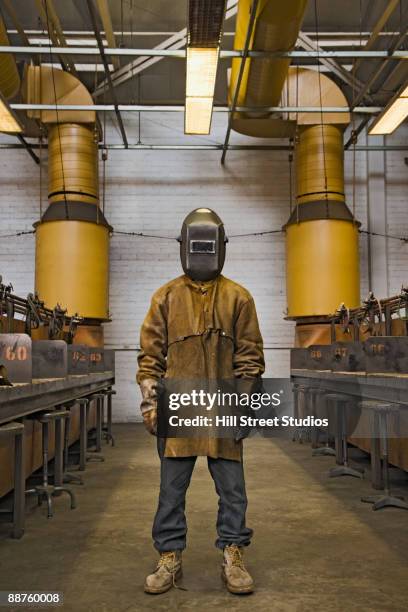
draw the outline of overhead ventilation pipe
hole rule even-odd
[[[101,321],[108,319],[109,254],[109,235],[111,229],[99,206],[98,173],[98,136],[96,131],[94,111],[30,111],[29,116],[39,119],[48,127],[48,192],[49,206],[36,226],[36,248],[35,289],[47,306],[52,307],[57,303],[68,310],[68,314],[77,313],[86,318]],[[93,101],[87,89],[72,74],[50,67],[28,66],[26,70],[24,82],[24,96],[28,103],[93,105]]]
[[[237,106],[259,107],[259,111],[233,112],[232,129],[241,133],[258,137],[292,137],[297,129],[298,140],[296,148],[297,188],[296,206],[286,226],[288,317],[294,319],[326,315],[333,312],[343,302],[350,308],[360,304],[358,225],[345,202],[344,175],[343,130],[350,121],[349,113],[292,113],[284,115],[265,113],[261,107],[277,106],[282,99],[282,106],[349,106],[339,87],[326,76],[315,70],[289,68],[290,58],[247,58],[238,95]],[[281,2],[261,0],[258,6],[255,22],[249,46],[251,50],[289,51],[294,48],[307,4],[306,0],[288,0]],[[234,49],[242,49],[246,40],[252,0],[239,0]],[[234,58],[230,75],[229,98],[233,99],[242,60]]]
[[[275,118],[269,113],[262,112],[261,107],[278,106],[283,88],[288,73],[290,58],[247,58],[238,95],[237,106],[260,107],[258,112],[245,113],[235,112],[232,121],[232,129],[247,135],[259,137],[284,137],[293,134],[296,125],[295,121],[285,121]],[[308,0],[260,0],[258,6],[249,48],[251,50],[274,51],[291,51],[295,46]],[[243,49],[245,44],[252,4],[252,0],[239,0],[234,45],[234,49]],[[233,99],[242,60],[238,58],[232,61],[229,86],[229,100]]]
[[[0,90],[4,97],[8,100],[16,96],[20,89],[20,77],[14,57],[10,54],[0,54]],[[10,42],[7,34],[7,30],[4,22],[0,14],[0,45],[5,46],[10,46]]]
[[[298,131],[295,155],[297,189],[296,204],[286,227],[286,262],[288,317],[294,319],[332,314],[343,303],[349,308],[357,307],[360,303],[359,252],[358,230],[359,226],[345,201],[344,184],[344,162],[343,129],[350,120],[349,113],[299,113],[297,117]],[[291,68],[285,88],[284,104],[304,106],[347,106],[347,102],[342,92],[328,77],[312,70]]]

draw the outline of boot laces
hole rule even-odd
[[[230,555],[231,561],[231,565],[235,567],[239,567],[243,569],[244,569],[244,565],[242,555],[240,548],[236,545],[232,545],[227,548],[228,552],[229,557]]]
[[[164,552],[166,553],[161,553],[158,563],[157,569],[164,566],[170,573],[174,573],[175,571],[176,557],[176,553],[174,552]]]
[[[174,587],[183,590],[187,590],[186,588],[181,586],[176,583],[176,552],[163,552],[160,556],[157,567],[157,571],[160,567],[164,567],[172,576],[172,582]]]

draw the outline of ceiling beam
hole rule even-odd
[[[3,4],[13,23],[15,28],[23,43],[25,45],[29,46],[30,44],[29,39],[20,22],[17,16],[17,14],[11,0],[2,0]]]
[[[310,37],[319,37],[321,43],[323,43],[325,38],[353,38],[359,41],[361,37],[367,38],[371,35],[371,31],[335,31],[331,32],[323,31],[316,32],[308,30],[304,32]],[[134,31],[124,30],[123,37],[132,37],[139,36],[144,37],[171,36],[177,33],[173,31]],[[67,30],[63,31],[65,36],[92,36],[94,31],[88,30]],[[394,31],[381,31],[378,36],[396,37],[400,35],[400,32]],[[38,36],[44,33],[42,30],[34,29],[25,29],[28,35]],[[235,31],[224,31],[222,36],[235,36]],[[19,33],[14,29],[7,29],[8,34],[14,34]],[[114,31],[115,37],[123,35],[121,31]],[[101,29],[101,34],[105,36],[105,31]]]
[[[34,153],[31,143],[30,145],[21,134],[16,135],[21,144],[21,146],[25,148],[36,164],[40,165],[40,161],[39,157]]]
[[[185,51],[178,53],[177,50],[185,47],[186,41],[186,29],[184,29],[180,37],[181,32],[175,35],[156,46],[150,55],[147,53],[127,64],[112,74],[112,81],[115,87],[127,81],[159,61],[165,57],[185,57]],[[106,85],[103,81],[93,92],[94,98],[102,95]]]
[[[345,150],[356,149],[359,135],[362,133],[371,120],[371,116],[365,116],[357,127],[353,129],[351,134],[345,145]],[[368,92],[372,86],[378,79],[387,65],[387,62],[383,61],[368,83],[363,88],[353,102],[353,109],[365,96],[366,92]],[[401,65],[402,62],[398,62],[390,74],[383,78],[375,93],[379,92],[388,82],[396,72]],[[399,37],[395,44],[392,47],[391,51],[398,47],[404,40],[407,32],[403,32]]]
[[[408,50],[396,50],[392,51],[382,50],[365,51],[345,50],[333,50],[327,51],[321,50],[305,51],[256,51],[252,50],[248,52],[248,57],[257,58],[278,58],[282,57],[306,59],[339,58],[350,58],[359,57],[371,59],[397,60],[408,59]],[[24,46],[0,45],[0,54],[9,53],[28,56],[40,53],[46,56],[50,54],[60,54],[78,56],[100,56],[99,49],[95,47],[80,47],[70,46],[66,47],[52,46]],[[159,58],[164,57],[171,57],[185,59],[185,50],[164,49],[122,48],[116,48],[104,47],[105,54],[111,56],[142,56]],[[221,50],[220,59],[237,58],[242,58],[245,52],[241,50]],[[403,37],[407,36],[405,31]],[[401,44],[401,38],[398,46]]]
[[[369,38],[365,46],[364,45],[364,50],[370,50],[374,45],[384,26],[394,11],[400,3],[400,0],[389,0],[383,12],[380,16],[373,28]],[[353,73],[355,73],[360,65],[361,61],[361,58],[358,58],[355,63],[353,69]]]
[[[353,106],[357,106],[365,97],[370,91],[373,86],[381,75],[388,64],[385,58],[379,66],[372,76],[365,83],[356,96],[353,101]],[[404,41],[408,33],[408,29],[405,29],[397,40],[388,51],[388,57],[394,58],[396,51],[401,45]],[[372,51],[368,51],[368,53],[372,53]],[[408,52],[404,51],[407,53],[407,59],[408,57]]]
[[[95,36],[97,41],[100,54],[105,70],[106,79],[112,100],[114,104],[114,110],[118,123],[124,145],[126,147],[128,146],[128,142],[122,118],[118,107],[118,103],[110,74],[109,63],[106,57],[102,39],[97,21],[96,10],[92,0],[87,0],[87,4],[93,28],[94,28]]]
[[[159,105],[133,104],[109,104],[87,105],[51,104],[9,103],[10,108],[14,110],[41,110],[78,111],[88,110],[101,111],[150,112],[184,112],[184,105]],[[357,114],[378,114],[384,109],[380,106],[364,106],[356,107],[352,110],[347,106],[276,106],[266,107],[236,106],[235,112],[287,113],[348,113],[353,112]],[[214,112],[230,112],[230,106],[214,106]]]
[[[107,0],[96,0],[97,7],[99,12],[104,30],[105,36],[109,47],[116,48],[116,41],[111,18],[108,2]],[[112,58],[112,62],[115,70],[120,70],[120,63],[119,58],[116,56]]]
[[[326,57],[324,52],[319,45],[303,32],[300,32],[298,38],[298,42],[305,50],[317,52],[319,53],[318,58],[320,63],[326,67],[344,82],[354,89],[360,89],[364,84],[356,78],[353,74],[343,68],[333,57],[329,58]]]
[[[112,74],[112,80],[115,87],[132,78],[154,64],[161,60],[163,56],[150,57],[146,55],[138,58],[130,62],[125,66]],[[175,51],[185,47],[187,40],[187,28],[184,28],[168,38],[153,49],[159,51]],[[237,14],[238,0],[228,0],[226,9],[224,22]],[[94,98],[100,95],[104,92],[105,83],[101,83],[94,92]]]
[[[43,25],[54,45],[57,49],[55,51],[51,51],[52,47],[49,47],[50,51],[55,53],[59,56],[62,68],[74,75],[77,76],[75,65],[70,57],[66,57],[66,53],[61,53],[61,47],[66,47],[66,40],[52,0],[35,0],[36,5]],[[36,52],[41,53],[45,51],[43,48],[42,50]]]
[[[105,143],[105,144],[99,143],[99,149],[118,150],[125,150],[132,151],[139,150],[143,151],[150,150],[214,150],[218,151],[223,149],[224,144],[214,144],[206,145],[200,144],[196,145],[164,144],[129,144],[127,148],[122,144]],[[290,151],[294,149],[294,146],[290,144],[286,145],[256,145],[234,144],[228,144],[228,150],[249,150],[272,151]],[[356,152],[377,151],[408,151],[408,145],[359,145],[355,147]],[[21,149],[26,147],[22,144],[8,143],[0,143],[0,150],[15,149]],[[28,145],[35,149],[39,149],[40,145],[35,143]],[[45,142],[41,147],[45,149],[49,146]]]

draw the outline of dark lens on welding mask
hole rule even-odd
[[[190,240],[190,253],[215,254],[215,240]]]

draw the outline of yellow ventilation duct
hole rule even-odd
[[[300,126],[298,134],[298,139],[296,147],[296,170],[297,192],[297,203],[313,202],[320,198],[340,201],[344,201],[343,131],[336,125],[316,125],[314,126]]]
[[[94,111],[31,111],[29,116],[41,119],[48,127],[49,206],[42,218],[36,225],[36,266],[35,289],[49,308],[58,303],[68,310],[68,314],[76,313],[89,319],[106,320],[108,316],[109,242],[110,227],[99,207],[98,190],[98,150]],[[71,104],[92,105],[93,101],[87,89],[71,74],[55,69],[31,66],[26,69],[24,91],[26,102],[48,104]]]
[[[307,3],[307,0],[260,0],[250,43],[250,50],[275,51],[291,51],[295,46]],[[237,106],[266,107],[278,105],[290,62],[290,58],[247,58],[238,97]],[[295,122],[272,118],[271,113],[250,113],[234,113],[232,129],[246,135],[261,137],[283,137],[293,134]],[[252,0],[239,0],[234,49],[244,49],[252,3]],[[230,101],[233,98],[242,59],[233,59],[230,76],[229,93]]]
[[[48,195],[50,202],[65,201],[66,196],[77,201],[98,204],[99,183],[98,178],[98,149],[93,126],[74,123],[63,124],[50,126],[48,134],[48,151],[49,155],[48,172],[49,191]]]
[[[11,99],[19,92],[20,86],[20,78],[14,57],[10,54],[0,54],[0,91],[6,99]],[[0,45],[6,46],[10,46],[10,43],[4,21],[0,15]]]
[[[33,104],[39,103],[51,105],[59,104],[74,105],[93,105],[93,100],[91,95],[84,85],[73,75],[65,71],[47,66],[26,66],[23,83],[23,96],[26,102]],[[28,117],[42,120],[43,124],[66,123],[95,124],[96,116],[92,109],[84,111],[68,110],[63,111],[51,110],[27,110]]]
[[[286,261],[288,316],[294,318],[326,315],[334,312],[343,301],[349,309],[358,306],[360,301],[359,257],[358,224],[345,203],[343,129],[350,120],[349,113],[299,113],[297,118],[298,124],[298,139],[296,147],[296,167],[297,189],[296,206],[286,226]],[[328,77],[311,70],[292,68],[289,74],[284,103],[291,106],[297,98],[299,106],[347,106],[347,102],[342,92]]]
[[[109,230],[104,224],[75,219],[65,220],[60,218],[55,220],[46,220],[44,218],[36,227],[36,258],[35,289],[49,308],[59,302],[71,314],[78,313],[82,316],[105,321],[108,317]]]

